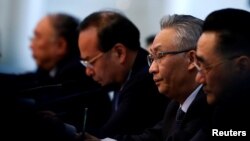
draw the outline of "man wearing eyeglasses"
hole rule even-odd
[[[153,74],[153,78],[158,88],[159,92],[172,100],[167,107],[165,114],[162,120],[152,128],[145,130],[142,134],[133,135],[129,134],[116,136],[115,139],[119,141],[186,141],[197,138],[195,137],[203,126],[206,126],[206,121],[210,113],[210,108],[206,102],[206,98],[201,89],[202,86],[195,82],[195,78],[197,71],[193,63],[194,61],[197,40],[200,37],[203,21],[190,15],[172,15],[163,17],[161,21],[161,31],[156,36],[152,45],[149,49],[150,55],[148,55],[149,72]]]
[[[249,124],[245,123],[249,121],[249,111],[247,107],[249,107],[250,77],[250,26],[250,21],[245,19],[250,19],[250,13],[246,11],[237,9],[223,9],[221,10],[215,11],[208,15],[203,26],[203,32],[198,42],[198,45],[195,64],[199,72],[196,77],[197,82],[204,84],[204,91],[207,96],[207,100],[209,104],[215,105],[215,110],[212,122],[212,128],[208,134],[215,136],[219,136],[215,132],[215,130],[227,132],[232,130],[236,135],[228,134],[230,136],[248,136]],[[246,140],[246,137],[244,138],[235,137],[235,140]],[[223,133],[222,136],[228,136]]]
[[[195,55],[196,44],[201,33],[201,28],[204,21],[189,15],[173,15],[169,16],[163,17],[161,21],[161,30],[155,38],[153,44],[149,50],[150,54],[148,57],[148,61],[150,66],[149,72],[153,74],[153,78],[158,88],[159,92],[172,99],[166,110],[163,120],[152,129],[145,132],[139,136],[132,136],[131,139],[137,141],[141,140],[146,141],[156,140],[167,141],[184,140],[182,141],[192,140],[201,128],[207,124],[206,121],[209,116],[211,110],[206,101],[205,95],[201,89],[202,86],[195,82],[195,78],[197,71],[193,63]]]
[[[105,87],[109,87],[114,92],[113,105],[113,112],[107,123],[102,128],[96,132],[89,132],[100,138],[107,137],[112,137],[119,134],[132,134],[141,133],[144,129],[152,126],[162,118],[166,106],[168,102],[166,98],[160,95],[153,81],[152,76],[148,72],[147,57],[148,53],[140,47],[139,37],[140,37],[139,31],[135,25],[121,13],[113,11],[99,11],[91,14],[82,21],[80,25],[79,46],[81,54],[82,63],[86,68],[86,74]]]
[[[2,113],[8,118],[5,120],[9,129],[13,125],[11,132],[15,135],[26,136],[25,141],[30,137],[33,140],[38,140],[40,135],[45,141],[47,137],[51,140],[59,140],[69,135],[64,131],[64,124],[60,125],[61,121],[74,125],[78,130],[82,128],[82,121],[85,107],[89,108],[89,120],[87,127],[98,127],[104,123],[108,116],[110,111],[110,102],[107,93],[99,91],[100,86],[84,73],[85,67],[79,62],[80,58],[80,54],[78,46],[78,33],[79,20],[73,16],[63,13],[52,13],[45,16],[39,21],[34,30],[34,34],[31,40],[30,47],[32,51],[32,55],[38,67],[37,71],[18,75],[4,74],[0,76],[0,81],[2,88],[7,90],[7,96],[3,98],[4,92],[1,92],[1,104],[4,104],[3,108],[8,109],[7,114]],[[43,116],[37,115],[36,112],[42,110],[50,110],[55,113],[49,112]],[[60,133],[61,134],[60,139],[52,139]],[[55,120],[57,115],[61,120]],[[46,117],[43,121],[41,117]],[[12,106],[14,110],[10,110]],[[74,133],[70,132],[70,136]],[[102,117],[99,116],[101,113]]]

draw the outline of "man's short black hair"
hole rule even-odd
[[[86,17],[80,24],[80,31],[82,31],[90,27],[94,27],[97,28],[99,43],[99,48],[102,52],[106,52],[110,50],[116,43],[120,43],[132,50],[138,50],[140,47],[140,34],[138,29],[127,17],[120,13],[116,11],[104,11],[106,10],[102,11],[95,12]]]
[[[218,33],[218,37],[217,48],[219,52],[220,53],[227,56],[228,55],[232,56],[233,54],[238,55],[236,54],[241,54],[250,55],[250,12],[238,9],[227,8],[227,9],[218,10],[213,12],[206,17],[203,28],[203,32],[214,32]]]

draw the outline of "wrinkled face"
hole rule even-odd
[[[166,54],[160,57],[156,57],[160,52],[164,52],[181,51],[177,47],[175,43],[176,34],[175,30],[171,28],[168,28],[161,31],[160,31],[154,40],[153,45],[149,48],[150,55],[155,56],[154,58],[155,58],[150,67],[149,72],[153,74],[153,78],[158,88],[159,92],[171,98],[178,99],[179,99],[181,92],[181,86],[185,85],[186,80],[188,72],[188,65],[186,57],[186,52],[182,52],[174,54]]]
[[[55,45],[56,47],[56,41],[55,32],[50,22],[49,18],[45,17],[38,23],[34,31],[34,34],[32,38],[30,48],[31,46],[33,58],[35,59],[37,65],[42,68],[47,70],[52,68],[55,64],[54,60],[55,54],[57,51]]]
[[[92,78],[103,86],[108,85],[114,83],[117,72],[116,66],[116,62],[111,54],[112,50],[105,53],[100,51],[98,48],[99,44],[98,43],[97,32],[96,28],[92,27],[87,28],[87,29],[80,32],[78,43],[82,60],[88,64],[89,64],[86,68],[86,73],[87,75],[92,77]]]
[[[204,91],[207,95],[207,100],[209,104],[211,104],[215,103],[221,94],[223,93],[224,89],[229,87],[232,83],[232,79],[231,75],[232,75],[235,68],[232,67],[232,60],[226,59],[221,56],[216,50],[216,46],[218,41],[218,36],[216,33],[212,32],[207,32],[203,33],[198,42],[197,52],[196,56],[197,56],[196,63],[200,70],[199,71],[196,76],[196,81],[203,84],[204,86]]]

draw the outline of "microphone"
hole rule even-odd
[[[22,90],[21,89],[21,93],[29,92],[43,89],[50,88],[62,87],[64,85],[60,83],[56,84],[44,85],[39,86],[26,89]]]
[[[83,124],[82,131],[79,137],[79,140],[85,140],[86,124],[87,116],[88,109],[89,108],[85,107],[84,114]]]
[[[22,90],[20,92],[16,97],[19,98],[28,98],[44,100],[48,99],[49,100],[53,100],[50,102],[66,101],[64,100],[75,99],[81,99],[81,97],[85,97],[89,95],[96,94],[100,92],[101,94],[103,91],[103,90],[100,86],[100,88],[82,89],[80,84],[78,81],[65,81],[67,82],[59,83],[55,84],[43,85]],[[84,86],[84,85],[82,86],[83,88]]]
[[[22,95],[20,96],[29,96],[30,94],[39,93],[46,91],[57,90],[74,90],[72,91],[80,90],[76,88],[81,86],[78,85],[79,83],[80,82],[73,80],[70,81],[66,81],[61,83],[48,84],[35,86],[36,87],[31,87],[24,89],[23,89],[18,92]]]

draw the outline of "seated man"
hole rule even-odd
[[[156,36],[152,45],[149,49],[150,55],[148,56],[148,60],[150,67],[149,72],[153,74],[153,78],[158,88],[159,92],[172,99],[167,108],[163,120],[153,127],[146,130],[141,134],[136,135],[130,134],[125,135],[123,134],[113,137],[117,140],[122,141],[185,141],[192,140],[203,126],[206,126],[210,113],[210,108],[206,102],[206,98],[201,88],[202,86],[195,82],[195,78],[197,71],[194,65],[195,52],[196,48],[196,44],[201,33],[203,21],[190,15],[173,15],[164,17],[161,21],[161,31]],[[86,141],[97,140],[96,138],[86,135]]]
[[[211,140],[222,139],[224,138],[215,136],[244,136],[242,137],[234,137],[235,140],[247,140],[249,124],[245,123],[249,120],[249,110],[246,108],[249,107],[250,77],[250,24],[250,12],[237,9],[223,9],[221,10],[215,11],[208,15],[204,23],[203,32],[198,42],[198,45],[196,59],[196,65],[199,72],[196,77],[196,81],[204,85],[204,91],[206,94],[208,103],[215,106],[215,109],[212,120],[212,127],[209,126],[207,135]],[[219,132],[223,132],[223,134],[219,134]]]
[[[141,133],[144,129],[152,126],[159,121],[163,114],[165,108],[168,103],[166,98],[159,94],[156,86],[153,81],[152,76],[148,72],[147,57],[148,53],[140,47],[139,36],[140,38],[139,31],[133,23],[123,15],[117,12],[109,11],[98,11],[100,12],[95,12],[89,15],[81,22],[80,26],[79,45],[82,61],[82,62],[86,67],[86,74],[102,85],[114,91],[113,112],[106,124],[96,132],[89,132],[99,137],[112,137],[118,134],[132,134]]]
[[[69,15],[60,13],[46,15],[39,21],[34,30],[34,35],[31,39],[31,46],[33,58],[34,58],[38,67],[37,72],[17,75],[3,74],[0,77],[0,83],[4,85],[3,89],[7,89],[8,91],[12,91],[13,95],[8,92],[8,96],[4,97],[9,99],[8,102],[4,102],[11,106],[15,104],[14,110],[10,110],[11,112],[15,110],[18,118],[21,119],[22,115],[24,120],[29,118],[27,112],[36,113],[33,111],[46,110],[51,110],[55,112],[59,118],[65,122],[75,125],[79,131],[82,129],[82,125],[84,113],[84,108],[88,106],[88,128],[99,128],[107,119],[111,111],[111,104],[108,96],[95,81],[84,73],[85,67],[80,62],[80,54],[78,46],[78,39],[79,31],[78,33],[79,20]],[[14,99],[17,99],[17,103]],[[7,103],[10,101],[11,104]]]

